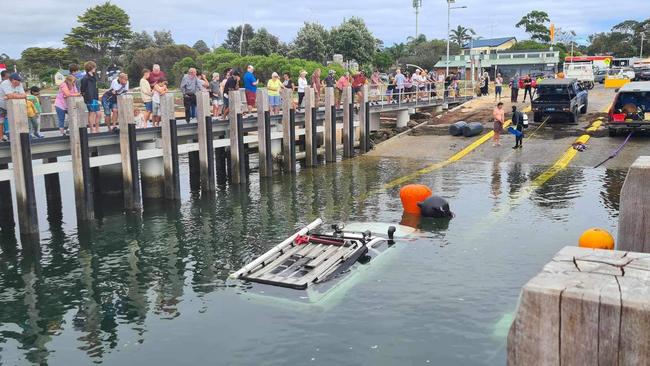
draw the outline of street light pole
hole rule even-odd
[[[448,8],[447,30],[446,59],[446,75],[449,75],[449,71],[450,43],[450,14],[452,9],[458,9],[467,8],[467,6],[463,6],[453,7],[450,5],[456,1],[454,0],[447,0]]]

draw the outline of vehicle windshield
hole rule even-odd
[[[549,100],[566,100],[571,98],[569,85],[539,85],[537,91],[538,99]]]
[[[631,92],[622,92],[618,95],[614,109],[616,113],[637,113],[644,112],[650,110],[650,91],[633,91]]]

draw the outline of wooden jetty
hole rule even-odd
[[[289,90],[283,94],[282,115],[270,116],[267,95],[261,88],[257,100],[257,115],[244,118],[241,91],[233,91],[230,95],[231,110],[228,122],[211,118],[208,92],[197,94],[197,123],[177,124],[173,94],[167,94],[161,98],[162,127],[136,129],[133,120],[133,96],[127,95],[118,97],[119,133],[107,132],[89,135],[86,126],[87,116],[86,107],[80,97],[68,97],[68,120],[70,135],[31,140],[28,134],[24,100],[8,100],[11,143],[0,143],[0,194],[3,198],[2,208],[7,212],[13,212],[11,205],[11,187],[5,182],[12,182],[15,188],[20,235],[38,238],[37,201],[34,192],[34,177],[45,175],[48,194],[57,192],[59,173],[73,172],[77,219],[81,223],[94,218],[93,196],[98,193],[117,192],[123,194],[125,210],[141,210],[143,199],[162,199],[176,201],[180,200],[179,156],[190,153],[190,164],[199,175],[202,194],[214,193],[217,182],[223,182],[228,175],[232,184],[246,184],[249,172],[249,154],[259,154],[259,176],[270,177],[277,171],[296,172],[298,160],[308,167],[337,161],[337,151],[342,150],[344,159],[370,150],[370,131],[378,129],[379,114],[386,112],[407,111],[417,108],[438,108],[443,105],[461,104],[471,98],[438,99],[434,97],[407,103],[382,103],[370,106],[367,87],[356,114],[351,87],[344,90],[342,109],[335,108],[333,88],[325,88],[325,105],[319,106],[312,89],[307,88],[305,102],[305,112],[296,112]],[[94,186],[93,174],[101,176],[101,186]]]

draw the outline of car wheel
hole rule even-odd
[[[616,137],[617,133],[616,129],[610,128],[609,127],[608,133],[610,137]]]
[[[569,119],[570,123],[577,124],[578,124],[579,118],[579,112],[576,108],[573,113],[570,114]]]
[[[537,113],[534,113],[533,117],[533,121],[537,123],[538,122],[542,122],[542,113],[535,112]]]
[[[580,109],[580,113],[582,114],[586,114],[588,109],[588,103],[585,103],[583,107]]]

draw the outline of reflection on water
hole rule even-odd
[[[304,364],[314,358],[316,364],[359,364],[376,365],[401,363],[466,364],[504,364],[503,339],[492,339],[492,325],[515,307],[519,289],[561,246],[566,245],[588,220],[575,214],[589,209],[591,222],[607,227],[615,226],[613,211],[618,211],[618,191],[625,177],[624,172],[565,170],[501,218],[497,228],[481,228],[481,220],[491,215],[496,202],[508,202],[544,168],[504,162],[457,164],[419,179],[449,201],[456,217],[450,221],[403,215],[398,197],[399,187],[368,196],[364,202],[357,201],[383,183],[419,168],[423,163],[413,161],[360,158],[264,180],[253,178],[245,187],[219,186],[215,197],[204,197],[190,188],[186,170],[182,204],[175,205],[147,202],[141,215],[123,214],[115,204],[105,203],[97,221],[77,230],[60,199],[50,197],[39,214],[48,229],[39,251],[30,254],[17,250],[15,239],[3,228],[0,243],[0,364],[82,364],[94,361],[109,364],[195,364],[216,356],[225,364],[259,364],[264,360],[274,364]],[[414,242],[402,243],[398,258],[344,295],[342,303],[325,312],[298,313],[289,309],[277,309],[247,301],[245,287],[227,282],[227,275],[280,241],[300,225],[322,216],[326,222],[377,221],[400,223],[420,229],[423,234]],[[469,232],[493,232],[478,241],[467,241]],[[520,227],[532,228],[523,247]],[[63,203],[71,201],[70,191],[64,190]]]

